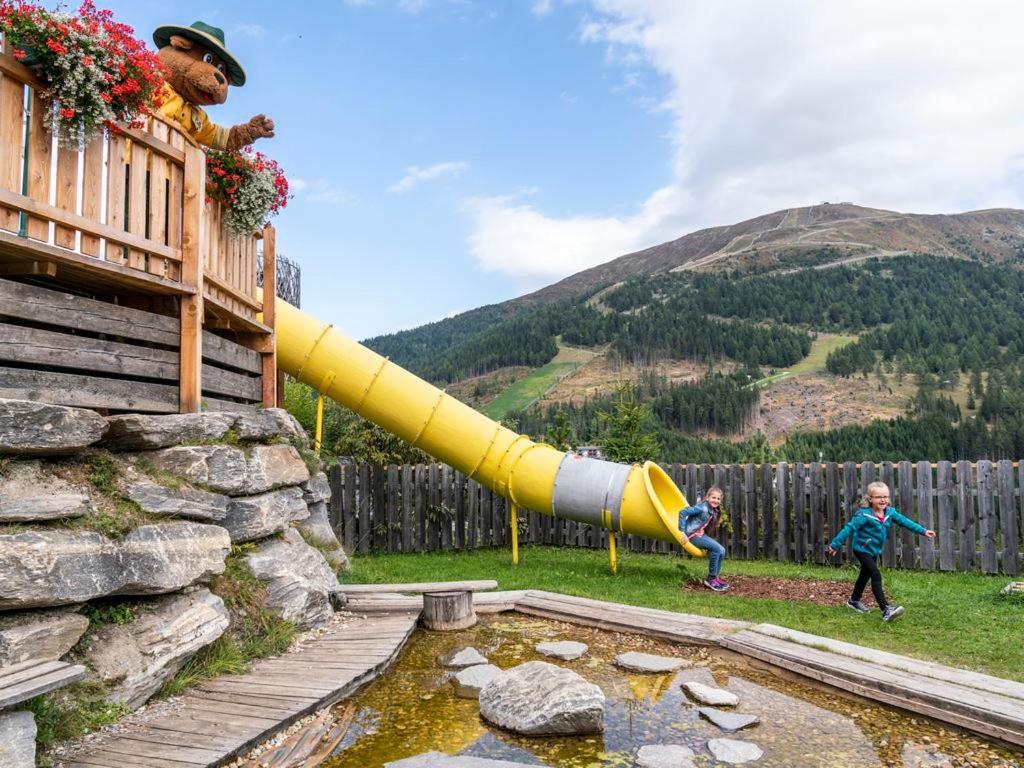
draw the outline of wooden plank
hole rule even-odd
[[[56,207],[70,216],[74,216],[76,211],[78,175],[78,152],[74,150],[59,148],[57,154],[56,177]],[[75,227],[57,224],[55,228],[54,245],[71,250],[75,250]],[[49,201],[39,200],[39,204],[47,204]]]
[[[838,464],[834,462],[827,462],[825,466],[825,504],[827,519],[827,530],[823,531],[822,540],[823,544],[831,540],[838,532],[841,526],[841,511],[839,472]],[[822,555],[826,562],[839,562],[838,556],[830,558],[826,555]]]
[[[820,564],[825,562],[823,534],[824,526],[824,516],[825,512],[822,501],[822,466],[820,462],[811,462],[808,479],[809,501],[809,533],[810,539],[809,552],[814,562]]]
[[[86,672],[85,666],[77,665],[70,665],[63,662],[51,662],[32,668],[31,675],[25,677],[16,673],[5,676],[0,692],[0,708],[8,707],[84,679]]]
[[[31,400],[78,407],[161,413],[172,413],[177,411],[178,397],[178,387],[169,385],[134,381],[128,381],[76,374],[0,367],[0,397]]]
[[[843,489],[844,497],[841,518],[839,522],[841,528],[859,508],[860,502],[857,484],[857,468],[855,462],[845,462],[843,466]],[[847,558],[845,549],[836,555],[836,562],[842,562]]]
[[[203,335],[203,359],[210,361],[251,374],[263,375],[263,366],[260,354],[233,341],[204,330]]]
[[[371,479],[373,499],[372,513],[372,551],[376,553],[382,553],[387,551],[389,524],[387,513],[386,480],[386,469],[384,465],[376,464],[371,467]]]
[[[472,549],[478,547],[479,515],[479,502],[480,486],[478,482],[470,478],[467,483],[467,526],[466,547]]]
[[[440,536],[440,545],[443,550],[450,550],[452,546],[452,534],[454,511],[454,504],[452,496],[452,479],[453,471],[451,467],[446,464],[441,466],[440,483],[440,512],[439,516]]]
[[[223,751],[193,746],[184,746],[168,744],[156,745],[148,741],[133,738],[129,735],[123,735],[104,744],[106,751],[119,753],[126,756],[126,762],[130,765],[132,760],[137,757],[166,759],[181,762],[190,762],[199,766],[205,766],[221,757]]]
[[[775,555],[775,520],[776,516],[775,503],[775,492],[771,464],[763,463],[760,468],[761,474],[760,505],[762,512],[760,521],[762,537],[761,548],[761,556],[770,559]]]
[[[916,469],[917,485],[917,512],[919,521],[927,529],[935,529],[935,520],[933,504],[932,481],[932,470],[931,463],[927,461],[919,461]],[[919,548],[920,558],[920,567],[929,570],[934,570],[936,566],[936,549],[934,540],[925,537],[920,540]]]
[[[974,571],[976,564],[976,539],[975,518],[973,498],[973,480],[971,463],[967,461],[959,461],[956,465],[957,497],[957,527],[959,535],[959,557],[960,569],[964,571]]]
[[[400,593],[416,593],[452,591],[472,591],[497,589],[498,583],[494,580],[467,580],[463,581],[443,582],[428,582],[377,584],[342,584],[340,588],[347,594]]]
[[[916,520],[917,516],[913,508],[914,488],[912,473],[912,464],[909,460],[899,461],[898,468],[898,492],[893,494],[893,503],[903,514],[912,519]],[[910,530],[900,527],[899,544],[897,556],[898,567],[912,569],[916,564],[916,535]]]
[[[262,294],[263,322],[274,330],[276,328],[277,284],[276,229],[266,226],[263,235],[263,277],[266,288]],[[275,334],[271,335],[265,339],[269,342],[269,348],[261,355],[263,383],[263,406],[272,408],[277,402],[277,355]],[[255,262],[252,271],[251,294],[257,296]]]
[[[166,244],[168,159],[154,153],[149,153],[148,200],[146,231],[147,238],[159,244]],[[148,261],[148,270],[152,275],[165,276],[166,261],[155,254],[150,254]],[[158,137],[166,140],[168,131],[167,125],[154,121],[152,129]]]
[[[981,550],[981,567],[983,572],[991,574],[998,573],[999,569],[997,550],[998,529],[993,496],[993,479],[992,462],[988,460],[979,460],[976,465],[977,477],[977,493],[978,515]]]
[[[343,543],[346,553],[354,553],[357,540],[357,528],[358,510],[356,502],[356,487],[357,481],[356,468],[354,464],[347,464],[342,467],[343,489],[341,498],[343,513]]]
[[[110,133],[108,144],[107,187],[107,229],[95,233],[108,240],[105,253],[106,261],[123,265],[127,265],[127,253],[120,240],[111,237],[111,233],[122,233],[127,231],[127,222],[126,197],[127,191],[126,180],[127,168],[126,157],[127,147],[125,139],[122,135]]]
[[[743,513],[742,469],[736,465],[729,465],[727,472],[728,491],[729,504],[728,508],[731,517],[732,531],[729,540],[729,556],[739,558],[744,556],[744,543],[743,532],[744,528]],[[689,495],[686,501],[691,504]],[[686,476],[689,483],[689,475],[687,471]]]
[[[804,464],[798,461],[794,465],[793,496],[794,514],[794,560],[799,563],[805,563],[807,558],[806,533],[806,516],[805,509],[806,499],[805,480],[806,476]]]
[[[937,466],[936,475],[936,494],[938,517],[939,547],[939,566],[942,571],[953,571],[957,565],[955,557],[957,540],[953,502],[955,491],[953,480],[952,464],[948,461],[940,461]]]
[[[777,511],[777,557],[780,561],[785,562],[791,560],[790,527],[790,503],[791,499],[789,467],[785,461],[778,463],[776,469],[776,491],[778,500]]]
[[[178,356],[176,352],[135,345],[8,324],[0,321],[0,361],[64,368],[168,380],[176,382],[178,374]]]
[[[1002,536],[1002,554],[1001,561],[1003,574],[1017,575],[1019,568],[1019,552],[1017,520],[1017,507],[1014,489],[1013,462],[1009,460],[1000,460],[997,465],[997,481],[999,504],[999,526]]]
[[[233,372],[212,365],[202,364],[202,385],[204,394],[208,393],[239,398],[255,403],[261,402],[262,394],[262,377],[253,377]]]
[[[413,551],[413,541],[415,533],[414,494],[414,468],[410,465],[403,465],[401,469],[401,522],[400,539],[401,551],[407,553]]]
[[[389,463],[386,470],[387,475],[386,482],[387,527],[388,525],[387,546],[387,552],[399,552],[401,547],[401,526],[398,466]]]
[[[205,197],[205,155],[196,147],[187,146],[186,154],[183,198],[184,202],[182,223],[183,229],[181,257],[181,280],[184,285],[200,290],[203,285],[203,271],[201,257],[203,249],[201,222]],[[204,314],[202,291],[182,299],[180,310],[179,410],[183,413],[199,412],[202,390],[202,367],[203,345],[202,325]]]
[[[359,470],[358,488],[359,492],[359,518],[357,549],[359,553],[368,553],[372,546],[371,514],[372,510],[372,495],[370,478],[371,474],[369,465],[360,465]]]
[[[75,762],[67,764],[72,768],[79,765],[100,768],[159,768],[192,768],[198,764],[191,761],[178,761],[169,757],[157,758],[137,756],[129,763],[123,753],[111,751],[105,748],[90,749],[87,754],[76,756]]]
[[[82,216],[90,220],[104,223],[101,217],[104,175],[106,171],[104,156],[106,145],[106,137],[101,134],[86,145],[83,159]],[[83,254],[95,257],[100,256],[100,238],[83,232],[80,239],[80,247]],[[179,244],[172,246],[177,250]]]
[[[3,316],[63,327],[72,327],[79,330],[177,347],[178,341],[178,325],[173,318],[31,285],[0,279],[0,316]]]
[[[746,559],[756,559],[758,555],[758,520],[756,500],[757,496],[755,467],[751,465],[744,465],[744,486],[746,521],[745,531],[746,535]]]
[[[32,660],[16,664],[0,667],[0,688],[6,688],[49,673],[64,668],[65,663],[55,660]]]
[[[27,195],[34,200],[49,203],[53,136],[43,123],[44,116],[47,105],[42,102],[38,92],[33,91],[31,98],[29,129],[30,135],[27,146],[28,161]],[[27,237],[45,242],[49,240],[49,222],[44,218],[28,216],[26,227]]]
[[[897,493],[897,489],[894,480],[894,465],[890,462],[882,462],[880,470],[880,480],[886,484],[890,491],[890,504],[895,506],[898,500]],[[896,550],[896,538],[895,531],[890,531],[882,555],[883,564],[889,567],[895,567],[897,563]]]
[[[148,217],[148,212],[146,207],[148,183],[147,153],[145,147],[132,140],[130,147],[130,161],[129,165],[127,210],[128,232],[146,241],[146,228]],[[128,256],[128,265],[133,268],[147,271],[145,262],[146,254],[144,250],[136,248],[130,248]]]
[[[24,149],[24,85],[14,78],[4,75],[0,80],[0,145],[4,150],[0,155],[0,192],[20,193],[22,189],[22,168]],[[20,214],[16,206],[0,205],[0,228],[17,233],[20,228]]]
[[[434,551],[438,549],[440,538],[440,509],[441,501],[440,486],[441,476],[440,467],[435,461],[428,466],[428,496],[427,545],[428,551]]]
[[[422,552],[426,550],[427,536],[427,514],[428,498],[427,475],[425,466],[418,463],[415,467],[416,526],[415,547],[417,552]]]
[[[177,163],[171,163],[169,171],[168,190],[167,246],[180,251],[182,240],[182,219],[184,207],[184,165]],[[176,280],[180,279],[180,264],[172,262],[167,264],[168,278]],[[183,137],[176,130],[171,129],[170,140],[172,144],[183,148],[185,144]]]
[[[453,481],[453,487],[455,510],[454,546],[460,550],[464,549],[466,545],[466,500],[465,496],[466,478],[462,472],[455,471]]]

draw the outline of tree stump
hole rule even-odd
[[[423,595],[424,606],[421,618],[422,624],[428,629],[443,631],[459,630],[473,626],[478,622],[473,606],[472,591],[451,591],[446,592],[427,593]]]

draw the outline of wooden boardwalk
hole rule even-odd
[[[62,763],[68,768],[207,768],[240,754],[300,718],[351,695],[357,688],[376,677],[398,654],[415,627],[419,612],[399,612],[355,617],[306,642],[295,651],[256,663],[246,675],[221,677],[187,692],[171,716],[161,717],[104,740]]]

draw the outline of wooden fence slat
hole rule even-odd
[[[838,464],[834,462],[828,462],[825,467],[825,499],[827,519],[827,530],[822,533],[822,546],[837,534],[840,527],[841,512],[840,485],[839,481],[840,477]],[[839,562],[838,555],[830,559],[823,552],[823,559],[827,562]]]
[[[343,544],[346,552],[351,553],[355,552],[355,545],[357,541],[358,525],[358,510],[356,502],[357,480],[357,470],[355,464],[348,464],[343,467],[342,472],[343,487],[342,492],[343,522]]]
[[[953,502],[955,491],[953,480],[953,464],[948,461],[940,461],[937,466],[936,479],[936,496],[938,516],[939,566],[942,571],[951,571],[956,569],[955,555],[957,542],[956,524]]]
[[[100,134],[85,146],[83,163],[82,216],[90,220],[105,223],[101,218],[102,204],[103,180],[105,172],[104,150],[107,144],[105,135]],[[83,254],[98,257],[100,253],[100,238],[82,232],[80,246]],[[176,281],[180,280],[180,265],[177,272],[171,279]],[[177,215],[180,220],[180,208],[182,201],[178,200],[179,210]],[[180,240],[173,247],[180,250]]]
[[[806,477],[804,464],[797,461],[794,465],[793,498],[794,512],[794,556],[797,563],[805,563],[807,558],[806,537],[806,516],[805,512],[806,494],[805,481]]]
[[[857,467],[855,462],[845,462],[843,466],[843,504],[841,516],[839,523],[840,529],[852,516],[860,506],[860,496],[857,484]],[[837,553],[837,561],[842,562],[846,560],[846,550]]]
[[[127,231],[126,206],[126,167],[125,156],[127,148],[125,138],[118,134],[110,134],[108,148],[107,193],[107,224],[120,231]],[[127,261],[126,248],[107,242],[106,246],[105,261],[124,265]],[[182,189],[184,189],[184,182],[182,177]]]
[[[957,526],[959,534],[959,561],[961,570],[973,570],[976,562],[976,543],[972,469],[971,463],[967,461],[958,461],[956,467],[957,489]]]
[[[760,556],[766,558],[773,558],[775,550],[775,522],[776,514],[775,495],[772,471],[772,465],[765,463],[760,466],[761,474],[761,486],[759,504],[761,511],[760,523],[761,527],[761,547]]]
[[[790,537],[791,533],[790,518],[791,512],[790,503],[792,496],[790,486],[791,481],[787,462],[779,462],[776,467],[777,515],[777,558],[784,563],[791,559],[791,546]]]
[[[994,506],[992,462],[988,460],[981,460],[976,463],[977,477],[977,498],[979,529],[981,548],[981,565],[983,573],[998,573],[997,538],[997,523]]]
[[[427,532],[427,551],[436,551],[439,545],[440,525],[439,517],[441,502],[440,485],[441,479],[440,466],[436,463],[431,463],[428,468],[428,509]]]
[[[745,465],[744,470],[744,493],[745,499],[746,541],[745,556],[749,559],[757,558],[758,544],[757,495],[756,480],[756,469],[754,465]]]
[[[369,465],[360,465],[358,476],[358,503],[359,507],[358,522],[358,553],[368,553],[372,547],[371,528],[371,502],[370,483],[371,469]]]
[[[48,105],[43,103],[38,92],[33,91],[31,96],[30,115],[30,134],[27,146],[28,175],[27,180],[27,195],[36,201],[48,204],[51,178],[51,162],[53,142],[52,132],[43,125],[43,117]],[[29,238],[45,242],[49,241],[49,220],[34,216],[27,216],[26,233]]]
[[[920,461],[917,465],[917,499],[918,519],[926,529],[935,529],[935,524],[932,485],[932,470],[931,463],[927,461]],[[919,541],[920,567],[929,570],[934,570],[936,566],[936,549],[934,540],[924,537]]]
[[[809,499],[809,529],[810,539],[808,551],[814,562],[820,564],[825,562],[823,535],[824,512],[822,504],[822,466],[820,462],[811,462],[808,481]]]
[[[371,516],[372,538],[372,552],[388,552],[389,523],[386,492],[387,470],[386,465],[378,464],[373,466],[371,473],[372,512]]]
[[[56,206],[60,209],[72,213],[76,212],[78,172],[78,152],[70,149],[58,148],[56,174]],[[66,226],[56,225],[54,242],[58,246],[68,249],[75,249],[75,229]]]
[[[468,549],[477,548],[479,540],[479,504],[480,486],[478,482],[470,478],[467,483],[467,525],[466,544]]]
[[[732,531],[729,538],[728,551],[730,557],[741,558],[744,552],[743,523],[743,513],[742,471],[738,465],[730,465],[727,472],[728,480],[728,486],[727,491],[729,504],[728,508],[732,527]]]
[[[462,472],[456,471],[454,475],[454,483],[455,525],[454,546],[461,550],[465,548],[466,544],[466,503],[465,490],[466,480],[465,476]]]
[[[1018,571],[1018,558],[1019,554],[1017,520],[1017,506],[1014,492],[1013,463],[1009,460],[1000,460],[997,465],[997,480],[999,503],[999,527],[1002,537],[1002,572],[1009,575],[1016,575]]]
[[[439,517],[440,529],[440,546],[442,550],[450,550],[452,546],[454,509],[453,492],[452,486],[453,480],[452,475],[453,471],[451,467],[445,464],[441,468],[441,475],[440,479],[441,485],[441,513]]]
[[[22,190],[22,167],[24,151],[24,85],[16,79],[0,74],[0,146],[4,147],[4,152],[0,153],[0,189],[20,194]],[[13,232],[19,232],[21,215],[17,209],[0,206],[0,228]]]
[[[388,553],[400,551],[401,539],[401,527],[399,487],[399,469],[397,465],[389,464],[387,468],[386,490],[387,524],[387,531],[386,544]]]
[[[897,489],[894,480],[895,475],[893,462],[882,462],[880,472],[880,480],[886,484],[890,491],[890,504],[895,505],[897,502]],[[897,563],[896,552],[896,537],[891,530],[883,551],[883,564],[890,567],[895,567]]]
[[[328,518],[329,523],[339,541],[343,541],[342,492],[342,467],[339,463],[328,468],[326,473],[330,490],[330,497],[327,502]]]
[[[899,461],[898,470],[898,481],[899,485],[898,494],[894,494],[893,505],[897,507],[903,514],[912,519],[917,519],[917,513],[913,510],[914,502],[913,465],[909,460]],[[910,530],[900,527],[900,537],[897,560],[899,567],[911,569],[915,567],[916,561],[916,542],[917,536]]]
[[[492,493],[490,489],[485,486],[481,485],[479,491],[478,511],[480,530],[480,545],[487,548],[493,544],[492,519],[491,505],[492,501]],[[531,511],[530,515],[536,514]]]

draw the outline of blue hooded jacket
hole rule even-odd
[[[684,508],[678,512],[678,529],[688,537],[692,535],[697,531],[706,526],[713,520],[716,515],[715,511],[709,506],[706,500],[694,505]]]
[[[870,508],[859,508],[847,523],[828,545],[833,549],[839,549],[852,534],[852,549],[877,557],[881,554],[893,522],[918,534],[924,534],[926,529],[918,523],[906,517],[890,506],[885,509],[884,517],[881,521]]]

